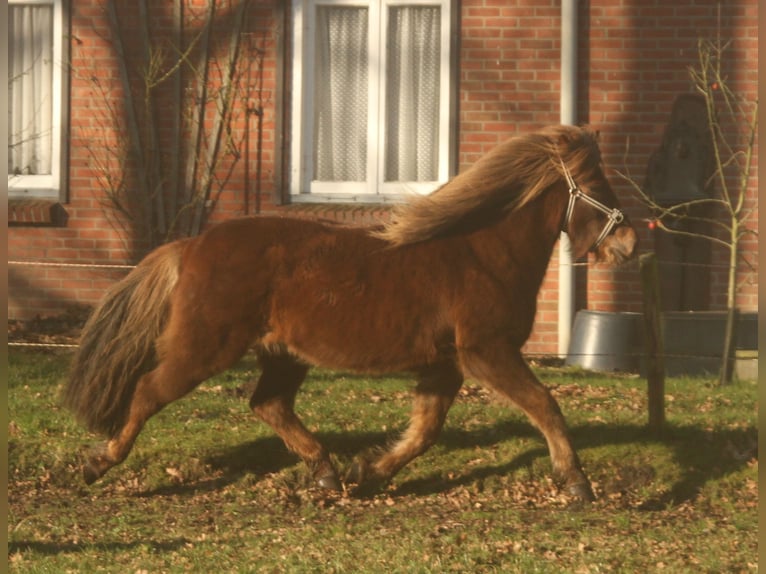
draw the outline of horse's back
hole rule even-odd
[[[280,217],[258,217],[233,220],[215,226],[185,245],[173,306],[179,322],[174,332],[194,349],[216,340],[224,340],[232,347],[255,346],[286,349],[311,363],[367,371],[408,368],[418,363],[429,362],[438,351],[434,332],[445,330],[435,324],[440,299],[434,297],[432,281],[424,277],[430,266],[414,263],[412,249],[390,249],[384,240],[373,237],[364,229]]]

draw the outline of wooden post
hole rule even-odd
[[[660,433],[664,424],[664,380],[665,376],[664,353],[664,345],[661,321],[660,290],[659,285],[658,266],[655,252],[640,255],[639,260],[642,287],[644,327],[644,344],[648,389],[648,402],[649,428],[655,432]]]

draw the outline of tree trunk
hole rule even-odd
[[[736,280],[739,245],[739,229],[738,222],[735,216],[732,222],[729,261],[727,300],[727,318],[725,328],[721,367],[719,375],[719,386],[731,384],[734,368],[734,364],[737,335],[737,329],[738,309],[736,303],[737,284]]]

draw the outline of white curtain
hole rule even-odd
[[[53,51],[53,6],[23,6],[9,5],[8,43],[9,105],[8,109],[9,133],[8,174],[36,175],[51,174]]]
[[[387,39],[386,112],[385,181],[435,181],[438,177],[439,103],[440,37],[440,9],[436,7],[423,7],[403,6],[390,9]]]
[[[314,180],[325,181],[363,181],[367,180],[368,86],[369,63],[368,52],[368,12],[367,8],[319,6],[317,10],[314,80]]]

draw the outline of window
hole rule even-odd
[[[63,158],[63,99],[64,93],[65,43],[63,0],[10,0],[8,8],[8,77],[9,81],[8,132],[8,185],[10,198],[39,197],[59,200],[62,188]]]
[[[454,72],[450,66],[453,49],[452,0],[294,0],[292,143],[290,179],[292,201],[315,201],[328,200],[377,202],[397,199],[406,194],[430,192],[450,178],[453,142],[451,126],[454,111]]]

